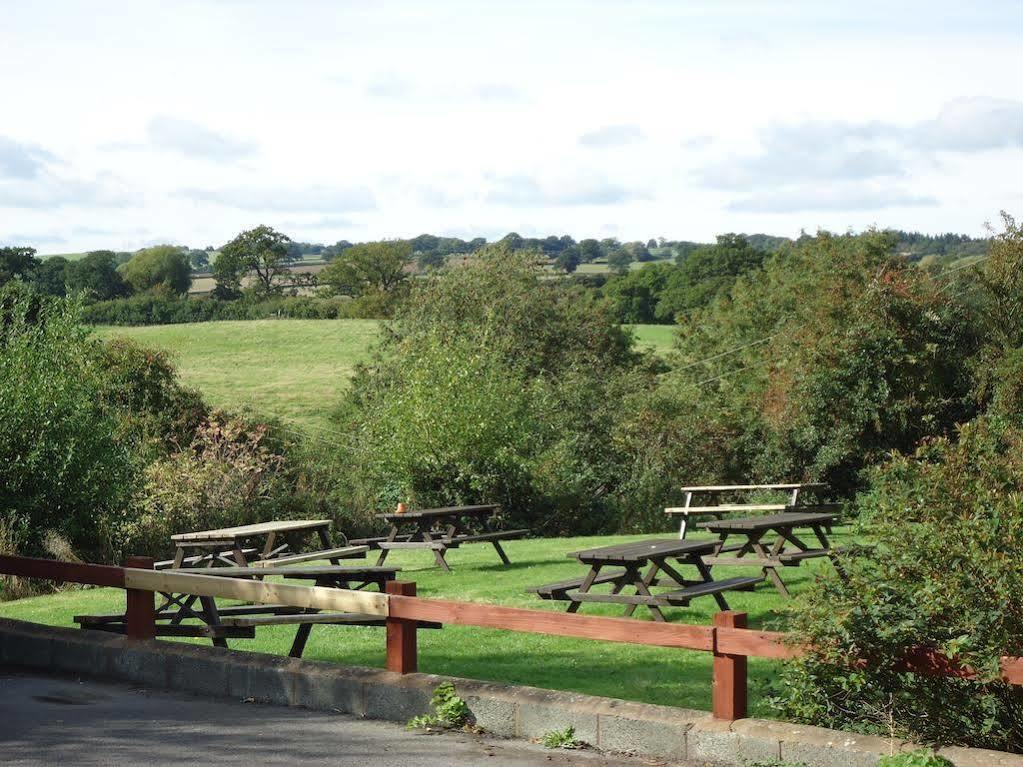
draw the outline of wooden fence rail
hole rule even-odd
[[[173,593],[239,599],[255,603],[272,603],[312,609],[337,610],[386,618],[387,669],[402,674],[418,670],[416,622],[425,621],[712,652],[713,656],[712,714],[715,718],[733,720],[747,716],[747,657],[783,659],[799,656],[805,649],[788,641],[784,633],[746,629],[746,613],[726,611],[715,614],[712,626],[643,622],[634,619],[603,617],[417,597],[415,583],[388,581],[385,594],[329,588],[300,586],[181,572],[153,571],[153,559],[132,556],[123,567],[75,563],[0,555],[0,574],[126,589],[127,636],[136,640],[155,637],[154,594]],[[911,652],[901,665],[902,670],[928,675],[975,678],[975,671],[928,648]],[[1001,664],[1003,682],[1023,686],[1023,658],[1004,657]]]

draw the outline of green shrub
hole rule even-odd
[[[619,402],[627,389],[646,384],[627,336],[604,315],[574,301],[571,294],[547,280],[529,258],[500,254],[484,256],[416,286],[398,317],[391,336],[376,363],[359,371],[339,415],[351,503],[384,509],[402,500],[420,506],[489,502],[502,504],[512,524],[529,526],[537,532],[578,534],[613,527],[609,503],[621,463],[609,436]]]
[[[1019,751],[1023,748],[1023,690],[999,681],[999,658],[1023,655],[1023,566],[1018,553],[1023,534],[1023,431],[1019,423],[982,417],[963,427],[958,440],[940,438],[927,443],[913,456],[896,456],[872,473],[871,490],[858,499],[864,525],[878,541],[874,554],[848,562],[849,581],[830,578],[818,584],[793,610],[792,627],[799,639],[812,643],[814,651],[787,665],[781,706],[786,717],[821,725],[920,740]],[[919,675],[898,670],[909,650],[923,647],[941,653],[977,670],[977,680]]]
[[[269,426],[254,426],[214,413],[208,422],[198,428],[191,443],[164,458],[156,459],[145,468],[143,485],[133,505],[124,509],[116,527],[119,545],[125,553],[160,556],[167,553],[169,537],[178,532],[233,526],[296,516],[292,500],[294,487],[288,472],[286,459],[271,442]]]
[[[42,555],[44,536],[50,531],[69,541],[79,556],[95,561],[111,557],[107,536],[112,517],[128,505],[141,467],[131,445],[121,438],[121,420],[106,403],[104,375],[88,330],[79,323],[80,306],[74,302],[43,298],[13,284],[0,290],[0,433],[0,514],[15,528],[22,554]]]
[[[199,393],[180,384],[167,352],[147,348],[129,339],[119,338],[102,343],[98,349],[98,362],[102,372],[104,400],[122,416],[125,436],[135,439],[146,452],[164,455],[171,450],[191,442],[198,427],[207,418],[207,408]]]

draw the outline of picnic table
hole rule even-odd
[[[679,533],[679,539],[685,539],[690,518],[713,517],[720,520],[727,514],[772,511],[779,511],[799,510],[806,494],[818,497],[829,489],[829,485],[825,483],[801,483],[753,484],[742,485],[688,486],[680,488],[685,493],[683,506],[665,508],[665,514],[681,517]],[[788,496],[787,500],[781,502],[763,503],[752,503],[735,501],[722,503],[720,498],[724,495],[733,496],[745,496],[752,493],[767,493],[784,494]],[[702,503],[693,503],[702,499]]]
[[[333,546],[329,536],[331,520],[321,519],[274,521],[172,535],[171,540],[176,548],[174,559],[156,563],[157,569],[207,566],[252,566],[274,567],[321,559],[328,560],[337,566],[339,559],[364,556],[368,546]],[[303,545],[311,536],[320,547],[309,548]]]
[[[317,610],[275,604],[258,604],[218,605],[213,597],[192,597],[172,596],[156,611],[156,636],[203,636],[211,639],[214,645],[226,647],[228,638],[254,638],[256,629],[265,626],[298,625],[289,656],[301,657],[314,624],[377,626],[386,625],[383,618],[354,613],[321,612]],[[362,590],[373,588],[382,592],[387,582],[394,579],[400,568],[391,567],[330,565],[326,566],[298,566],[271,570],[261,567],[220,567],[203,569],[203,574],[234,578],[259,579],[272,575],[294,580],[312,581],[311,585],[344,589]],[[95,629],[125,633],[125,615],[75,615],[74,620],[84,629]],[[439,624],[422,622],[420,628],[437,628]]]
[[[432,551],[437,564],[446,571],[451,572],[445,557],[447,551],[465,543],[488,542],[492,544],[504,565],[511,565],[500,541],[523,537],[529,529],[505,530],[492,528],[500,512],[500,506],[495,504],[445,507],[410,511],[384,513],[375,515],[391,524],[387,537],[360,539],[351,543],[371,545],[381,551],[376,565],[382,565],[392,550],[411,549],[426,549]],[[481,524],[484,529],[476,533]]]
[[[697,526],[719,535],[713,546],[713,552],[702,560],[709,566],[760,565],[764,576],[769,578],[782,596],[789,597],[789,592],[778,571],[778,567],[794,567],[809,559],[826,557],[831,560],[840,576],[846,577],[838,556],[846,552],[845,548],[831,546],[825,531],[837,520],[837,512],[790,511],[745,519],[717,520],[701,522]],[[796,529],[810,529],[817,539],[819,546],[810,546],[797,536]],[[729,544],[728,539],[734,536],[745,538],[742,542]]]
[[[528,590],[543,599],[569,601],[567,612],[576,612],[583,602],[626,604],[625,617],[631,616],[638,606],[647,606],[656,622],[666,620],[661,609],[665,606],[687,606],[692,599],[702,596],[712,595],[722,610],[729,609],[722,592],[732,589],[748,587],[763,580],[763,576],[747,576],[715,581],[703,557],[714,552],[715,541],[683,541],[676,539],[654,539],[577,551],[567,555],[590,567],[584,577],[544,585]],[[678,572],[678,566],[689,566],[696,570],[698,578],[688,579]],[[611,584],[610,593],[595,593],[590,590],[600,584]],[[653,594],[650,587],[668,586],[670,591]],[[623,589],[633,588],[636,594],[623,594]],[[614,569],[601,572],[606,566]]]

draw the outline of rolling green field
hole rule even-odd
[[[705,710],[709,709],[711,656],[707,653],[457,626],[420,631],[420,671],[463,677],[557,689]],[[454,572],[446,574],[434,566],[430,552],[409,551],[393,552],[387,563],[402,567],[401,579],[417,581],[419,595],[562,611],[565,604],[544,601],[526,592],[527,588],[584,574],[584,568],[565,554],[578,549],[636,540],[642,536],[512,540],[504,544],[513,565],[505,569],[489,544],[465,545],[447,555]],[[124,608],[124,592],[111,589],[74,589],[59,594],[0,603],[0,616],[71,627],[73,615],[121,612]],[[376,667],[384,665],[385,646],[383,628],[319,626],[313,630],[304,656],[310,659]],[[730,607],[748,612],[751,627],[768,627],[785,603],[773,588],[762,583],[752,592],[727,592]],[[769,686],[778,669],[776,661],[750,659],[751,716],[770,716]],[[259,629],[256,638],[230,640],[231,647],[286,656],[296,628],[282,626]],[[713,598],[702,597],[687,608],[667,608],[666,615],[672,622],[708,624],[717,608]],[[831,567],[825,560],[816,560],[797,568],[784,569],[783,577],[794,593],[804,589],[816,573]],[[621,606],[588,603],[580,611],[585,614],[620,616]],[[757,573],[757,568],[730,568],[715,573],[718,578]],[[850,541],[850,534],[839,527],[833,537],[837,546]],[[649,614],[641,607],[638,620],[649,620]]]
[[[358,363],[368,358],[372,344],[379,337],[380,323],[373,320],[252,320],[135,327],[104,327],[97,330],[104,337],[124,336],[171,353],[184,381],[200,390],[211,404],[278,417],[299,427],[323,428]],[[638,344],[660,353],[670,349],[673,330],[672,326],[634,325]]]
[[[357,364],[368,357],[371,346],[379,334],[379,322],[372,320],[252,320],[135,327],[99,328],[98,332],[105,337],[124,336],[149,346],[170,351],[185,383],[199,389],[211,404],[277,417],[301,427],[318,427],[323,425],[346,387]]]

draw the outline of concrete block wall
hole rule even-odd
[[[152,687],[285,706],[296,706],[404,723],[416,715],[427,713],[433,690],[444,681],[453,683],[459,695],[465,699],[478,725],[492,735],[529,739],[572,725],[578,738],[600,749],[713,765],[743,765],[753,762],[782,762],[817,767],[873,767],[883,755],[913,748],[912,744],[893,743],[885,739],[765,720],[716,721],[705,712],[569,693],[423,674],[400,675],[385,671],[156,640],[136,642],[116,635],[0,619],[0,665],[114,679]],[[948,748],[940,752],[960,767],[1023,767],[1023,757],[978,749]]]

